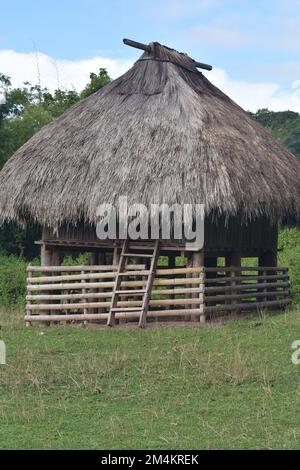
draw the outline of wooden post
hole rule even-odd
[[[120,249],[117,247],[115,247],[113,251],[113,260],[112,264],[117,266],[119,265],[120,257]]]
[[[102,251],[98,253],[98,262],[97,260],[98,265],[105,265],[106,263],[106,256],[104,251]],[[97,292],[103,292],[106,290],[103,288],[98,288]],[[101,309],[99,309],[98,312],[105,313],[105,310]]]
[[[190,252],[185,255],[187,259],[186,266],[186,268],[192,268],[193,264],[193,260],[192,253],[191,254]],[[192,316],[190,315],[185,315],[184,318],[185,321],[190,321],[192,320]],[[192,294],[186,294],[186,298],[192,298]],[[192,275],[188,273],[186,274],[186,278],[188,278],[192,277]],[[185,287],[190,288],[195,287],[192,285],[188,285]],[[189,304],[186,304],[186,309],[187,309],[191,308]]]
[[[87,308],[83,308],[83,313],[84,315],[88,314],[88,310]],[[83,295],[84,294],[86,294],[86,290],[84,287],[82,290]],[[86,326],[87,325],[87,321],[85,320],[84,319],[83,326]],[[85,303],[86,302],[86,298],[83,298],[82,301],[82,303]],[[85,283],[85,282],[84,278],[82,281],[81,279],[81,283]],[[82,274],[85,274],[85,271],[81,271]]]
[[[29,315],[31,315],[32,311],[33,310],[27,309],[26,308],[26,313],[27,317]],[[27,274],[28,279],[31,279],[32,277],[32,273],[30,270]],[[26,327],[28,327],[32,325],[32,322],[28,321],[26,321]],[[28,294],[28,291],[27,292]]]
[[[48,249],[44,243],[41,247],[41,266],[51,266],[52,256],[51,250]]]
[[[58,250],[54,248],[51,248],[50,255],[51,259],[50,264],[52,266],[59,266],[60,264],[60,254]],[[57,291],[53,291],[53,293],[54,295],[60,293]],[[56,313],[55,311],[51,311],[50,313],[51,315]],[[55,274],[52,272],[48,274],[51,275]],[[59,303],[59,301],[54,301],[54,303]]]
[[[117,247],[115,247],[113,251],[113,265],[114,265],[118,267],[120,262],[120,258],[121,252],[119,248]],[[115,323],[121,322],[120,321],[120,319],[115,319]],[[126,318],[125,321],[126,323]]]
[[[42,244],[41,249],[41,266],[51,266],[51,262],[52,254],[45,244]],[[47,310],[40,312],[40,315],[48,315],[51,313]],[[50,322],[46,322],[48,323],[45,323],[45,326],[50,326]],[[46,292],[45,290],[45,295],[48,294],[47,290]]]
[[[241,267],[241,256],[240,251],[231,251],[225,258],[226,267]],[[237,277],[240,275],[240,271],[234,271],[232,270],[226,273],[231,278],[230,285],[232,287],[231,292],[230,290],[231,295],[235,295],[237,292],[235,288],[238,283],[236,282],[235,277]],[[237,303],[237,301],[233,299],[231,301],[225,302],[232,305],[233,305]],[[235,311],[237,315],[239,313],[237,310],[233,309],[231,311]]]
[[[277,267],[277,247],[276,249],[270,250],[265,252],[260,255],[258,261],[259,267]],[[264,297],[264,302],[266,298],[267,301],[277,300],[277,297],[269,297],[268,295],[268,291],[273,290],[275,289],[273,288],[265,288],[264,291],[266,293],[266,297]],[[262,276],[270,274],[268,270],[264,270],[258,274]],[[273,282],[275,281],[262,280],[261,282],[264,283]]]
[[[205,256],[204,261],[204,263],[205,267],[210,268],[216,268],[218,264],[218,257],[216,256]],[[213,279],[217,277],[217,272],[206,272],[205,274],[205,278],[208,279]],[[216,302],[210,301],[208,305],[211,306],[215,306],[216,304]],[[209,283],[209,286],[212,287],[217,286],[217,283]]]
[[[51,266],[60,266],[60,255],[59,251],[53,248],[52,250],[51,248]]]
[[[169,269],[174,269],[175,267],[176,262],[176,258],[174,254],[169,254],[168,259],[168,265]],[[175,299],[175,295],[173,294],[172,293],[169,297],[171,300]],[[175,307],[176,306],[172,306],[171,309],[174,309]],[[172,277],[174,278],[174,274]]]
[[[90,255],[90,265],[97,265],[98,263],[98,253],[94,252],[93,251]],[[93,308],[92,310],[91,308],[91,313],[97,313],[97,309]],[[91,289],[90,292],[97,292],[97,289]],[[93,302],[97,302],[97,300],[96,298],[91,301]]]
[[[199,297],[200,301],[199,308],[199,317],[193,317],[196,319],[193,321],[200,321],[200,323],[204,323],[207,321],[206,320],[203,302],[204,304],[204,292],[199,294],[194,294],[193,297]],[[204,268],[204,250],[201,250],[201,251],[193,253],[193,262],[192,260],[193,267],[200,267]],[[199,274],[194,274],[193,277],[198,277],[202,278],[202,281],[204,281],[204,274],[203,272],[201,277]],[[204,290],[204,285],[201,285],[203,288]]]

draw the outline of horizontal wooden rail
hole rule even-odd
[[[65,294],[35,295],[27,295],[25,299],[30,301],[39,300],[46,301],[57,300],[73,300],[85,298],[85,299],[94,298],[107,298],[112,297],[112,291],[108,292],[94,293]],[[203,287],[201,288],[166,289],[164,290],[153,290],[152,295],[153,296],[175,294],[180,295],[178,294],[195,293],[200,293],[204,291]],[[123,296],[122,295],[130,297],[130,292],[126,291],[126,293],[119,295]]]
[[[288,268],[286,267],[264,267],[260,266],[256,267],[246,267],[248,266],[240,267],[229,267],[223,266],[221,267],[207,267],[205,268],[205,272],[228,272],[253,271],[273,271],[282,272],[280,271],[288,272]]]
[[[210,297],[206,297],[205,300],[207,302],[212,302],[216,303],[221,301],[230,300],[248,299],[250,297],[254,298],[265,297],[285,296],[289,294],[289,290],[283,290],[285,291],[259,292],[249,292],[247,293],[245,292],[241,294],[236,294],[218,295]]]
[[[245,283],[237,285],[234,288],[236,291],[243,290],[253,289],[272,288],[276,287],[278,288],[282,288],[289,287],[291,283],[287,282],[280,282],[276,283],[254,283],[256,284]],[[205,295],[209,295],[216,292],[232,290],[233,288],[231,285],[227,285],[229,286],[223,286],[205,287]]]
[[[213,278],[206,278],[206,283],[217,283],[215,282],[221,283],[227,281],[232,281],[233,279],[236,281],[253,281],[257,280],[261,281],[268,280],[284,280],[288,279],[289,275],[268,275],[250,276],[244,275],[242,276],[233,276],[235,277],[228,276]]]
[[[86,265],[64,266],[36,266],[28,265],[27,272],[77,272],[87,271],[85,272],[94,271],[117,271],[118,267],[117,265]],[[139,265],[127,265],[127,270],[145,269],[144,263]]]
[[[29,284],[27,287],[27,291],[59,290],[59,289],[63,290],[86,289],[110,287],[114,286],[114,282],[91,282],[89,283],[78,283],[44,284],[39,285],[37,284]],[[189,279],[185,278],[176,278],[174,279],[155,279],[154,286],[175,285],[194,284],[198,284],[203,281],[199,278],[193,278]],[[135,287],[140,286],[145,284],[145,281],[141,280],[137,281],[126,281],[122,282],[122,287]]]
[[[271,307],[278,307],[290,304],[290,300],[286,299],[287,300],[283,299],[284,300],[276,301],[271,301],[261,302],[249,303],[245,304],[245,303],[226,305],[210,306],[205,308],[205,312],[211,312],[231,310],[240,310],[244,309],[246,311],[253,309],[259,310]]]
[[[46,306],[47,310],[67,310],[88,308],[100,308],[105,307],[109,308],[111,304],[110,302],[92,302],[88,303],[83,302],[79,303],[53,304],[47,304]],[[187,298],[183,299],[168,299],[154,300],[150,300],[150,306],[161,305],[172,305],[199,304],[200,300],[196,298]],[[142,301],[130,300],[132,301],[119,301],[116,307],[133,307],[142,305]],[[45,310],[45,304],[27,304],[25,309],[32,310]],[[82,295],[82,299],[86,296]]]
[[[103,314],[78,314],[56,315],[26,315],[24,319],[26,322],[39,321],[37,322],[62,321],[77,321],[81,322],[85,320],[87,321],[96,320],[106,320],[108,317],[108,312]],[[147,317],[151,318],[162,317],[173,317],[189,315],[199,315],[199,309],[184,309],[180,310],[154,310],[148,312]],[[140,315],[138,312],[117,312],[115,315],[116,319],[138,319]]]

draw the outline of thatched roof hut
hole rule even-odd
[[[299,220],[300,180],[300,163],[275,139],[227,96],[209,82],[197,68],[198,64],[186,55],[152,42],[141,57],[127,73],[72,108],[52,123],[45,127],[16,152],[0,172],[0,218],[22,222],[34,221],[43,226],[41,267],[28,267],[27,322],[60,320],[105,321],[111,326],[118,319],[139,318],[139,325],[144,327],[148,313],[150,317],[190,317],[205,322],[206,316],[225,311],[246,311],[253,309],[286,307],[290,302],[288,271],[277,267],[277,225],[287,220]],[[204,247],[188,248],[184,239],[152,240],[150,244],[147,237],[137,242],[124,239],[120,255],[120,239],[100,240],[96,238],[97,207],[104,203],[118,204],[119,196],[127,196],[129,204],[204,204],[206,217]],[[91,252],[91,266],[60,266],[61,253],[71,249]],[[258,266],[242,268],[241,258],[258,256]],[[155,270],[160,254],[167,254],[169,263],[168,269]],[[185,268],[175,268],[175,256],[184,252],[186,263]],[[153,285],[164,286],[154,292],[159,299],[152,296]],[[225,266],[218,266],[218,257],[225,257]]]
[[[118,195],[127,195],[130,202],[149,204],[153,202],[178,203],[204,203],[207,215],[214,213],[226,218],[237,216],[245,221],[263,217],[273,222],[299,218],[300,164],[293,155],[226,95],[213,85],[197,68],[194,61],[186,55],[153,42],[149,52],[145,52],[129,71],[105,87],[74,106],[53,122],[46,126],[17,151],[0,172],[0,215],[2,219],[23,221],[33,220],[45,226],[56,227],[62,224],[76,225],[81,220],[93,224],[96,219],[96,207],[103,202],[116,202]]]

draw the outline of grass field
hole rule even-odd
[[[5,449],[245,449],[300,449],[300,367],[291,363],[291,343],[300,338],[300,312],[295,310],[288,313],[274,313],[202,328],[126,329],[86,329],[71,327],[42,328],[38,327],[25,328],[22,322],[14,316],[1,313],[2,335],[7,347],[7,366],[0,366],[0,448]]]

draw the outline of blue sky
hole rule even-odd
[[[144,0],[110,1],[97,0],[7,1],[0,0],[1,10],[0,51],[0,71],[11,75],[17,85],[23,79],[33,81],[36,73],[36,50],[40,55],[41,79],[46,86],[55,87],[54,80],[66,87],[70,86],[81,87],[88,76],[88,67],[98,68],[99,64],[106,66],[114,77],[124,72],[139,55],[139,51],[123,46],[122,37],[128,37],[145,43],[155,40],[187,53],[197,60],[213,64],[215,69],[210,78],[244,106],[255,109],[267,105],[275,109],[281,107],[300,110],[300,18],[300,0],[194,0],[190,1],[174,0],[148,1]],[[250,90],[254,95],[252,104],[249,94]]]

